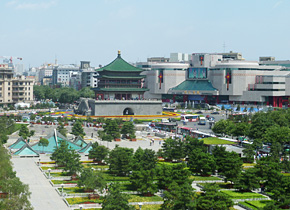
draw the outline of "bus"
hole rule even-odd
[[[199,115],[192,115],[189,114],[185,115],[181,115],[181,121],[186,122],[197,122],[198,120]]]
[[[176,130],[177,123],[166,123],[158,122],[156,123],[155,124],[155,128],[161,130],[171,132],[175,132]]]
[[[204,117],[199,117],[199,121],[198,124],[201,125],[206,125],[206,118]]]

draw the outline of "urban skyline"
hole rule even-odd
[[[31,0],[24,1],[16,0],[5,0],[0,3],[1,18],[7,23],[1,28],[0,39],[1,48],[0,56],[8,56],[23,57],[22,61],[14,62],[24,64],[26,69],[30,66],[39,66],[45,62],[53,63],[57,57],[58,63],[66,64],[77,63],[81,60],[91,61],[92,66],[105,65],[114,58],[117,50],[121,50],[124,58],[130,62],[146,61],[148,57],[162,56],[169,57],[170,52],[180,52],[184,53],[205,52],[211,53],[229,51],[241,52],[246,60],[257,60],[261,56],[274,56],[278,60],[290,60],[290,54],[287,50],[290,44],[287,36],[289,29],[288,25],[290,3],[286,1],[248,1],[236,2],[210,0],[206,1],[195,1],[185,0],[181,2],[171,0],[167,1],[162,0],[158,1],[109,0],[95,1],[90,0],[85,3],[74,1],[45,0],[41,1]]]

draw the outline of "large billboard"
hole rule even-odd
[[[188,78],[191,79],[206,79],[207,77],[207,68],[189,68],[188,71]]]

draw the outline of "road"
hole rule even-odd
[[[50,210],[54,209],[59,210],[69,210],[68,206],[65,203],[48,181],[36,165],[35,162],[39,158],[22,158],[12,157],[12,161],[14,165],[14,170],[16,171],[17,177],[19,177],[22,182],[29,185],[29,189],[31,193],[30,201],[35,210]]]

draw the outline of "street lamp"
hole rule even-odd
[[[79,205],[80,210],[82,210],[83,209],[83,205]]]
[[[40,164],[41,158],[39,156],[39,161],[38,165],[40,166]]]
[[[139,208],[141,210],[143,203],[140,202],[139,204],[138,202]]]
[[[61,186],[62,190],[61,192],[61,196],[63,196],[63,190],[64,184],[62,182]]]
[[[49,173],[48,177],[50,180],[50,175],[51,169],[49,167],[48,172]]]

